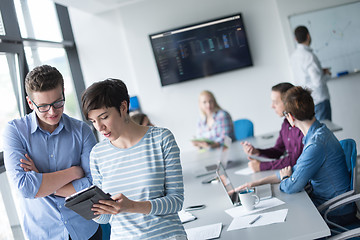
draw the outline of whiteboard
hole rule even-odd
[[[310,46],[318,57],[323,68],[331,67],[332,77],[337,77],[339,73],[347,72],[351,73],[360,71],[360,2],[356,2],[348,4],[314,11],[290,16],[289,17],[290,26],[293,34],[296,27],[300,25],[306,26],[309,30],[312,41]]]

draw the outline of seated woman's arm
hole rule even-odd
[[[276,174],[269,176],[255,181],[246,183],[236,188],[235,191],[239,191],[243,190],[247,188],[251,188],[262,185],[267,184],[272,184],[279,183],[280,181]]]
[[[318,172],[322,165],[325,158],[325,152],[321,145],[311,144],[304,148],[303,152],[299,158],[296,165],[294,166],[294,170],[291,176],[285,180],[280,183],[280,190],[287,193],[295,193],[300,191],[304,189],[304,188],[312,177]]]

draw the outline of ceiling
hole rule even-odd
[[[132,4],[143,1],[145,0],[53,0],[54,2],[65,6],[70,7],[76,8],[86,12],[93,13],[100,13],[104,12],[118,8],[131,4]]]

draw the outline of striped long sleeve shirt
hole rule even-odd
[[[93,183],[112,195],[119,193],[123,194],[130,199],[136,201],[150,201],[151,205],[151,210],[148,215],[137,213],[120,213],[116,215],[101,215],[97,222],[102,223],[110,222],[111,226],[111,239],[163,239],[172,238],[178,236],[187,236],[178,216],[177,212],[181,210],[184,198],[182,170],[180,162],[180,152],[173,135],[168,129],[155,127],[151,127],[140,141],[132,147],[125,149],[121,149],[114,146],[107,140],[98,143],[92,150],[90,157],[90,167],[93,179]]]

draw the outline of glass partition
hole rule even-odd
[[[54,3],[48,0],[15,0],[14,2],[18,21],[22,38],[27,38],[41,40],[52,41],[59,42],[63,40],[59,24],[59,22]]]
[[[20,97],[19,92],[22,88],[20,85],[20,79],[19,75],[17,55],[10,53],[4,53],[0,52],[0,101],[2,104],[2,111],[0,115],[0,135],[2,136],[6,123],[12,119],[21,117],[19,116],[24,114],[20,111],[23,109],[18,103],[22,103],[16,99]],[[3,151],[3,140],[1,136],[0,141],[0,151]]]

